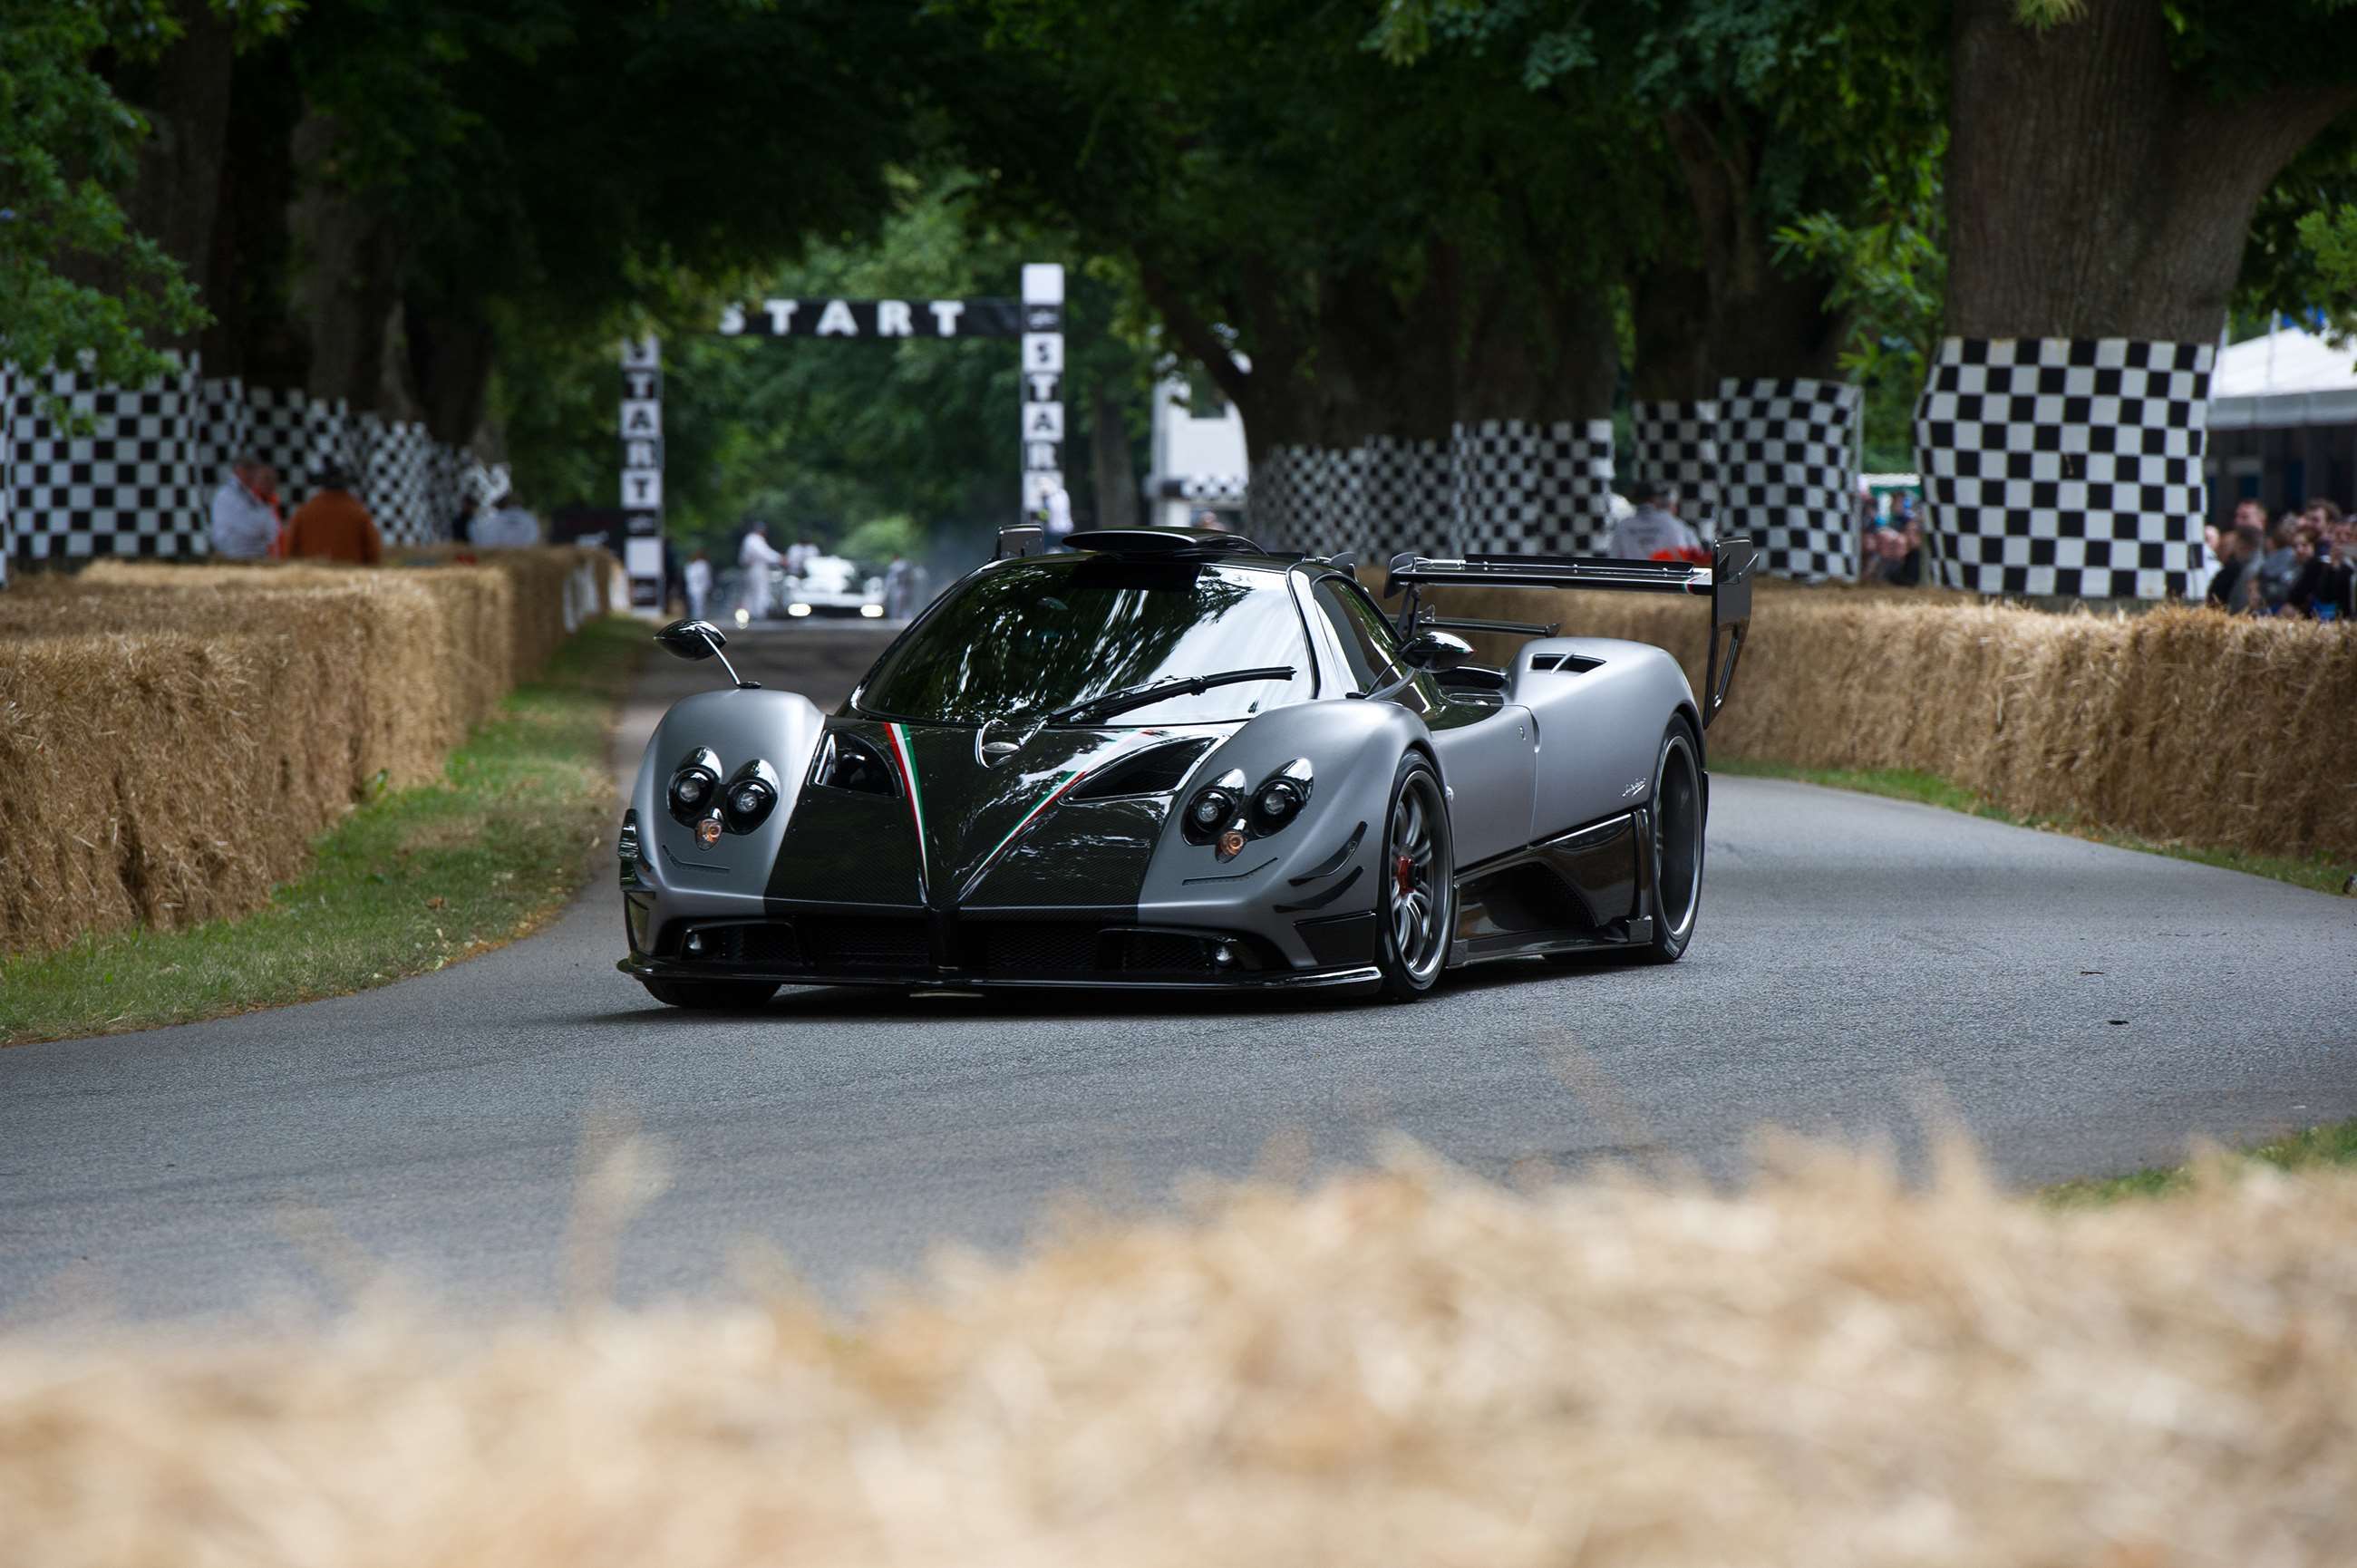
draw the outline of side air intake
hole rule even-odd
[[[1556,671],[1567,674],[1584,673],[1601,666],[1605,660],[1570,653],[1534,655],[1529,666],[1535,671]]]

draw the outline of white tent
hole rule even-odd
[[[2209,424],[2212,429],[2271,428],[2319,424],[2357,425],[2357,341],[2326,339],[2297,328],[2286,327],[2266,335],[2227,346],[2218,355],[2212,380]]]

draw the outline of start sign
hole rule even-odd
[[[1017,301],[1003,297],[917,300],[898,299],[779,298],[725,306],[716,329],[723,336],[837,338],[847,339],[1015,338],[1024,334],[1028,318]]]

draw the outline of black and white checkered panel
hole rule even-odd
[[[1944,342],[1917,406],[1914,431],[1932,526],[1939,534],[1947,584],[1984,593],[2158,600],[2185,595],[2198,554],[2206,508],[2202,464],[2214,345],[2126,339],[1950,339]]]
[[[243,439],[241,446],[278,471],[280,501],[289,514],[310,492],[312,473],[309,438],[311,399],[300,390],[247,386],[244,390]]]
[[[1214,509],[1248,507],[1249,476],[1243,474],[1199,474],[1167,477],[1159,482],[1157,499],[1186,501],[1196,506]]]
[[[1267,549],[1296,549],[1321,556],[1343,548],[1343,541],[1363,513],[1363,466],[1359,450],[1288,446],[1273,448],[1254,465],[1250,475],[1246,532]]]
[[[1429,553],[1440,548],[1453,535],[1453,477],[1450,443],[1376,435],[1359,449],[1363,481],[1363,510],[1341,542],[1343,548],[1358,548],[1362,559],[1382,561],[1405,550]]]
[[[192,433],[199,412],[199,376],[193,362],[137,389],[91,385],[71,371],[12,376],[5,414],[8,502],[16,553],[32,559],[129,556],[179,557],[206,553],[207,497]],[[93,422],[88,435],[71,435],[48,419],[36,392],[44,385]]]
[[[1610,523],[1609,502],[1614,470],[1612,428],[1609,420],[1544,424],[1516,420],[1493,420],[1456,425],[1452,442],[1454,548],[1467,553],[1595,554],[1602,552]]]
[[[1857,446],[1862,421],[1863,390],[1848,383],[1804,379],[1722,381],[1719,398],[1721,532],[1749,535],[1760,546],[1762,569],[1770,575],[1807,582],[1857,577],[1857,538],[1853,521]]]
[[[372,414],[362,414],[357,423],[367,449],[363,499],[389,544],[423,544],[444,537],[448,514],[438,512],[434,504],[434,444],[422,424],[384,421]]]
[[[1707,540],[1714,538],[1720,497],[1719,411],[1716,399],[1691,402],[1641,401],[1632,404],[1632,480],[1663,482],[1674,488],[1680,497],[1679,514]]]

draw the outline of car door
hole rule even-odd
[[[1390,698],[1418,713],[1429,730],[1449,794],[1455,861],[1459,868],[1521,848],[1527,843],[1536,772],[1535,728],[1528,709],[1512,704],[1492,705],[1457,700],[1428,675],[1419,674]],[[1331,574],[1318,580],[1310,596],[1341,650],[1356,690],[1365,693],[1391,683],[1399,675],[1398,638],[1385,617],[1355,580]]]

